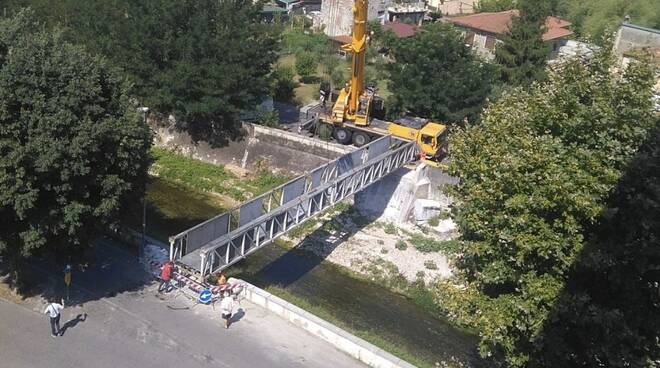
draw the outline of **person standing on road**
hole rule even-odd
[[[222,295],[224,296],[220,304],[221,314],[222,312],[222,317],[225,321],[225,327],[227,330],[231,322],[231,320],[235,306],[234,301],[229,292],[226,292]]]
[[[64,307],[64,300],[62,299],[60,304],[53,300],[51,302],[45,309],[44,314],[48,314],[50,319],[51,331],[51,336],[54,337],[61,336],[62,331],[61,331],[59,323],[60,319],[61,311]]]
[[[172,269],[173,265],[171,260],[168,260],[164,265],[161,271],[161,273],[160,277],[161,281],[158,290],[159,293],[163,291],[164,289],[167,293],[169,290],[171,277],[172,275]]]

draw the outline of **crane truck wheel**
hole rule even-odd
[[[343,128],[335,128],[334,132],[333,133],[333,137],[341,144],[347,144],[351,142],[351,131],[348,130]]]
[[[352,137],[352,141],[354,146],[359,147],[361,147],[369,143],[370,139],[368,135],[366,133],[360,132],[355,132]]]

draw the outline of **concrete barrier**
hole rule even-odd
[[[374,368],[414,368],[416,367],[375,346],[292,304],[253,285],[241,280],[230,278],[229,283],[244,283],[244,287],[242,293],[247,300],[279,316],[319,337],[358,360]]]
[[[322,149],[328,151],[345,154],[355,150],[355,147],[330,142],[326,142],[322,140],[278,129],[254,124],[253,127],[255,135],[261,134],[284,139],[288,141],[295,142],[308,146]]]

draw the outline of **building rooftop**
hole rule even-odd
[[[391,30],[395,34],[397,38],[405,38],[413,36],[419,29],[417,26],[399,22],[389,22],[384,24],[383,27],[384,30]],[[352,39],[350,35],[337,35],[329,38],[333,41],[344,44],[348,44],[352,42]]]
[[[413,36],[418,30],[418,27],[414,25],[398,22],[389,22],[384,24],[383,27],[384,30],[390,30],[399,38],[405,38]]]
[[[330,37],[331,40],[343,44],[348,44],[352,42],[352,39],[350,35],[337,35],[339,36],[334,36]]]
[[[513,17],[518,15],[518,10],[511,10],[500,12],[487,12],[452,18],[449,21],[459,26],[470,28],[477,30],[495,34],[503,34],[508,31]],[[543,35],[543,40],[547,41],[565,37],[570,35],[574,32],[567,28],[572,23],[557,17],[551,16],[546,19],[546,31]]]
[[[263,5],[262,12],[267,13],[285,13],[288,11],[287,10],[281,7],[279,7],[275,5],[269,4]]]

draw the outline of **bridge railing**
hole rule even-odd
[[[388,135],[378,139],[365,146],[317,168],[306,174],[298,177],[281,186],[254,198],[225,213],[219,215],[170,238],[170,259],[178,260],[205,275],[225,269],[233,264],[331,206],[366,187],[413,160],[416,154],[415,142],[405,142]]]

